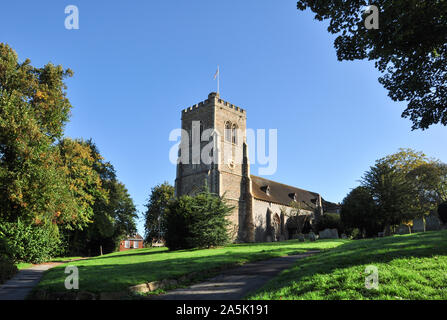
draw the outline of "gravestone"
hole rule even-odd
[[[432,213],[430,215],[425,218],[426,226],[426,231],[433,231],[440,230],[441,228],[441,223],[439,219],[436,214]]]
[[[344,232],[341,236],[341,239],[347,239],[346,233],[345,235]]]
[[[386,226],[384,229],[384,236],[391,236],[393,233],[391,226]]]
[[[312,232],[310,232],[309,235],[309,240],[313,242],[314,241],[316,241],[316,235]]]
[[[305,240],[305,238],[303,234],[299,234],[298,236],[298,240],[301,242],[304,242]]]
[[[422,218],[418,218],[413,220],[413,223],[412,232],[425,232],[426,230],[425,220],[422,216]]]
[[[378,232],[378,237],[384,237],[385,233],[386,232]]]
[[[337,239],[339,238],[337,229],[324,229],[324,230],[319,232],[319,238],[322,239]]]
[[[411,233],[410,230],[409,226],[402,224],[397,227],[397,234],[403,235],[401,234],[407,234]]]

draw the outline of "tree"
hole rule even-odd
[[[388,95],[395,101],[407,101],[408,105],[401,117],[409,118],[413,123],[412,129],[427,129],[430,125],[440,123],[447,126],[447,45],[445,40],[447,33],[447,2],[442,0],[416,0],[412,1],[404,0],[378,0],[372,1],[366,0],[350,1],[328,0],[298,0],[297,7],[300,11],[308,8],[315,13],[315,19],[320,21],[329,20],[328,32],[338,35],[334,43],[337,54],[338,60],[361,60],[366,59],[375,61],[375,66],[384,75],[379,78],[379,82],[388,90]],[[370,30],[365,27],[365,9],[370,5],[376,5],[380,11],[379,18],[379,28]]]
[[[315,224],[315,231],[318,232],[327,229],[337,229],[338,233],[342,233],[344,232],[344,228],[341,222],[341,218],[339,214],[335,213],[325,213],[319,217]]]
[[[291,201],[289,204],[290,210],[288,211],[285,207],[281,207],[281,213],[288,217],[287,225],[293,229],[297,228],[296,229],[296,234],[308,233],[304,231],[311,231],[306,229],[310,229],[310,220],[312,219],[312,215],[310,214],[303,213],[303,210],[309,211],[313,211],[314,209],[310,207],[310,206],[303,202],[297,201]]]
[[[107,192],[103,189],[101,179],[99,174],[93,167],[96,161],[93,155],[90,146],[81,140],[73,140],[69,138],[65,138],[58,143],[61,157],[61,165],[65,172],[68,179],[69,187],[78,203],[80,209],[78,213],[76,222],[81,229],[92,222],[93,212],[93,206],[98,199],[107,200]]]
[[[421,211],[427,213],[435,209],[438,205],[447,200],[447,165],[440,162],[432,162],[423,164],[410,171],[407,176],[414,185],[417,195],[418,200]]]
[[[147,209],[145,213],[145,242],[152,242],[153,238],[158,238],[165,233],[166,229],[165,223],[163,217],[163,215],[167,207],[169,201],[174,198],[174,187],[167,182],[165,182],[152,188],[150,197],[147,204],[145,205]]]
[[[395,225],[412,220],[419,214],[417,200],[413,184],[406,178],[406,174],[402,171],[396,170],[388,164],[384,162],[378,161],[375,166],[371,167],[369,171],[365,173],[361,181],[363,187],[367,188],[371,195],[376,205],[377,211],[377,220],[383,223],[386,227]]]
[[[447,202],[442,202],[438,207],[438,213],[439,217],[444,224],[446,224],[447,222]]]
[[[90,214],[89,215],[90,222],[85,227],[80,230],[66,230],[65,234],[68,239],[69,245],[69,250],[72,255],[98,255],[101,253],[113,252],[118,246],[121,239],[126,236],[136,232],[136,227],[134,219],[137,217],[135,205],[129,195],[125,186],[116,179],[115,169],[111,163],[104,160],[94,142],[91,139],[87,141],[78,140],[76,149],[78,150],[77,157],[77,161],[70,161],[72,166],[78,164],[71,170],[75,170],[78,180],[75,189],[82,196],[88,200]],[[69,140],[64,140],[61,148],[71,150],[74,146],[67,148],[75,142]],[[90,190],[88,181],[96,183]],[[84,154],[83,159],[79,154]]]
[[[353,189],[343,200],[340,216],[343,226],[347,229],[353,229],[358,228],[363,236],[368,237],[376,235],[380,231],[384,229],[377,215],[377,208],[372,196],[368,188],[360,186]]]
[[[380,163],[385,163],[391,167],[395,170],[401,171],[405,174],[407,174],[411,171],[422,165],[435,161],[430,159],[422,152],[418,151],[408,148],[400,148],[398,152],[387,156],[380,159],[375,162]]]
[[[14,222],[19,219],[25,223],[33,223],[37,225],[49,225],[62,221],[69,223],[73,223],[78,220],[79,207],[68,185],[64,169],[60,165],[60,153],[53,143],[62,136],[64,125],[68,120],[71,106],[65,95],[66,88],[63,79],[72,75],[71,70],[49,64],[41,68],[32,67],[28,59],[19,64],[17,54],[7,45],[0,43],[0,220]]]
[[[429,163],[423,164],[412,170],[408,174],[408,178],[413,181],[417,190],[421,203],[431,204],[430,209],[432,209],[433,205],[437,205],[447,200],[447,166],[445,163],[437,162],[431,162]]]
[[[377,163],[382,163],[405,175],[407,180],[413,185],[414,191],[414,195],[418,203],[420,214],[424,213],[428,214],[431,210],[435,209],[438,204],[447,199],[447,166],[438,160],[428,158],[423,152],[417,151],[410,149],[399,149],[399,152],[387,156],[378,160]]]
[[[169,203],[164,217],[166,228],[165,238],[167,246],[172,250],[191,248],[207,248],[226,244],[230,240],[229,233],[229,229],[230,223],[227,218],[234,207],[228,206],[223,198],[209,192],[208,187],[205,190],[193,197],[185,195],[177,199],[173,199]]]
[[[0,43],[0,224],[10,231],[6,253],[21,247],[17,245],[26,233],[29,239],[40,239],[38,244],[31,244],[19,255],[28,259],[37,259],[31,248],[47,248],[39,251],[46,252],[39,259],[55,253],[54,244],[59,248],[65,247],[58,241],[65,237],[72,250],[75,246],[81,251],[85,248],[91,248],[93,243],[116,243],[119,237],[136,230],[134,219],[136,210],[133,202],[123,184],[117,181],[113,167],[110,163],[104,162],[93,142],[63,138],[64,128],[69,119],[70,111],[72,107],[66,96],[64,79],[73,75],[72,71],[49,63],[42,68],[33,67],[28,59],[19,64],[17,53],[7,45]],[[5,243],[2,238],[5,232],[0,234],[0,242]]]

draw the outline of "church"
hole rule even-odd
[[[298,208],[300,217],[306,217],[310,225],[321,215],[327,212],[339,213],[339,205],[324,200],[319,193],[309,191],[269,180],[262,177],[251,175],[246,134],[246,110],[221,99],[219,93],[211,92],[207,99],[181,111],[182,134],[180,143],[175,184],[175,196],[193,195],[202,190],[206,183],[211,192],[225,198],[226,202],[234,208],[229,218],[232,223],[232,237],[235,242],[259,242],[280,241],[290,239],[297,233],[296,213]]]

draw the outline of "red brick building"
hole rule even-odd
[[[132,236],[130,236],[120,242],[120,246],[119,251],[123,251],[133,249],[139,249],[144,248],[144,241],[142,236],[138,234]]]

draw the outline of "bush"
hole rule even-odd
[[[355,238],[364,236],[369,237],[377,236],[378,232],[383,231],[384,227],[379,214],[377,206],[370,192],[367,188],[360,186],[361,187],[354,188],[343,200],[340,217],[342,225],[346,234],[351,234],[351,236]],[[358,229],[354,235],[353,236],[354,229]]]
[[[0,256],[0,284],[2,284],[6,281],[13,277],[14,275],[18,270],[13,261],[9,258],[5,256]]]
[[[443,202],[445,203],[441,203],[438,207],[438,215],[442,222],[445,224],[447,223],[447,202]]]
[[[337,229],[340,234],[343,232],[343,229],[340,217],[340,215],[335,213],[326,213],[324,214],[318,218],[315,229],[316,229],[316,232],[323,231],[321,230],[328,229]]]
[[[19,262],[40,263],[48,260],[52,257],[60,253],[60,248],[63,247],[58,235],[57,230],[51,226],[25,224],[19,220],[17,223],[10,223],[6,222],[0,223],[0,237],[1,241],[0,254],[15,262]]]
[[[227,217],[233,208],[227,205],[222,198],[215,196],[205,189],[205,191],[193,197],[189,196],[183,196],[177,199],[172,200],[168,205],[164,219],[166,228],[165,239],[167,247],[171,250],[194,248],[200,248],[225,245],[229,240],[228,228],[230,224]]]

